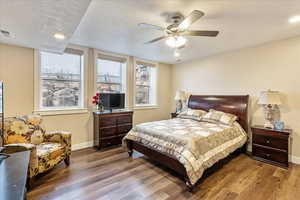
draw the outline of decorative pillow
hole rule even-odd
[[[34,126],[38,126],[41,125],[42,121],[42,119],[41,115],[35,114],[30,114],[32,115],[27,115],[23,117],[28,123]]]
[[[213,123],[217,122],[222,123],[228,125],[232,125],[238,118],[238,117],[232,114],[223,112],[222,111],[218,111],[213,109],[210,109],[208,113],[207,113],[202,117],[202,121],[213,122]]]
[[[188,109],[178,114],[180,115],[176,116],[179,118],[189,119],[192,119],[200,121],[203,115],[205,115],[207,112],[203,110],[199,110],[187,108]]]

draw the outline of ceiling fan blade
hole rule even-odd
[[[192,11],[178,26],[178,29],[181,30],[185,30],[192,24],[203,16],[204,14],[203,12],[198,10],[196,10]]]
[[[190,36],[201,36],[216,37],[219,33],[219,31],[202,31],[198,30],[200,31],[196,30],[188,30],[183,32],[179,35]]]
[[[176,48],[179,50],[182,49],[186,47],[186,44],[183,45]]]
[[[162,36],[157,38],[156,38],[145,43],[146,44],[154,43],[155,42],[163,39],[167,37],[166,36]]]
[[[159,26],[145,23],[139,23],[138,26],[144,28],[158,30],[162,30],[160,31],[166,30],[164,28]]]

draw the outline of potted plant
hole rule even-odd
[[[98,110],[101,112],[105,111],[104,110],[103,104],[101,98],[100,97],[100,93],[96,93],[96,94],[97,95],[93,96],[93,100],[92,103],[96,105]]]

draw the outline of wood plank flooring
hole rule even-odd
[[[120,147],[104,151],[97,151],[92,148],[77,151],[72,153],[71,164],[68,168],[62,163],[54,169],[38,178],[33,189],[29,192],[27,196],[29,200],[43,199],[84,200],[92,200],[96,199],[111,200],[140,200],[144,199],[149,200],[182,200],[187,199],[194,200],[198,199],[219,200],[229,200],[233,199],[242,200],[280,200],[295,200],[300,199],[300,165],[291,164],[289,170],[286,170],[256,161],[244,154],[240,155],[232,160],[217,171],[202,179],[197,185],[193,193],[188,192],[183,181],[173,173],[157,164],[150,161],[140,154],[135,153],[133,158],[129,158],[127,153]]]

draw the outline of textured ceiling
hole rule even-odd
[[[295,36],[300,34],[300,24],[289,24],[288,20],[291,16],[300,15],[300,0],[93,0],[90,5],[86,14],[82,20],[77,30],[73,36],[71,42],[78,44],[95,47],[104,50],[132,55],[147,59],[170,63],[176,62],[172,49],[165,45],[165,41],[161,41],[153,44],[146,45],[142,43],[162,35],[161,31],[138,28],[137,24],[143,22],[164,26],[167,26],[165,14],[171,12],[180,12],[184,15],[188,15],[193,10],[197,9],[205,12],[205,16],[192,25],[191,29],[198,29],[219,30],[220,33],[217,38],[197,37],[189,37],[187,47],[181,51],[181,59],[184,61],[207,56],[230,50],[251,46],[270,41]]]
[[[90,0],[0,0],[0,29],[10,31],[10,37],[5,37],[0,33],[0,42],[15,44],[30,47],[53,51],[62,52],[65,48],[81,20],[87,9],[90,2]],[[66,36],[66,40],[60,41],[53,38],[54,33],[61,32]]]
[[[300,15],[300,0],[194,0],[91,0],[46,0],[0,0],[0,29],[11,31],[11,38],[7,38],[0,35],[0,42],[10,43],[56,51],[62,51],[68,43],[72,43],[97,48],[101,50],[136,56],[141,58],[174,64],[176,60],[173,56],[173,50],[165,45],[165,40],[145,46],[144,42],[163,35],[160,31],[139,28],[137,24],[142,22],[154,24],[166,27],[169,23],[165,20],[168,13],[179,12],[186,16],[193,10],[197,9],[205,12],[205,16],[192,25],[191,29],[219,30],[220,34],[216,38],[198,37],[188,37],[188,45],[181,52],[181,60],[184,61],[216,54],[223,52],[255,45],[271,41],[300,35],[300,23],[289,24],[288,19],[293,16]],[[64,32],[68,40],[58,41],[53,38],[53,32]]]

